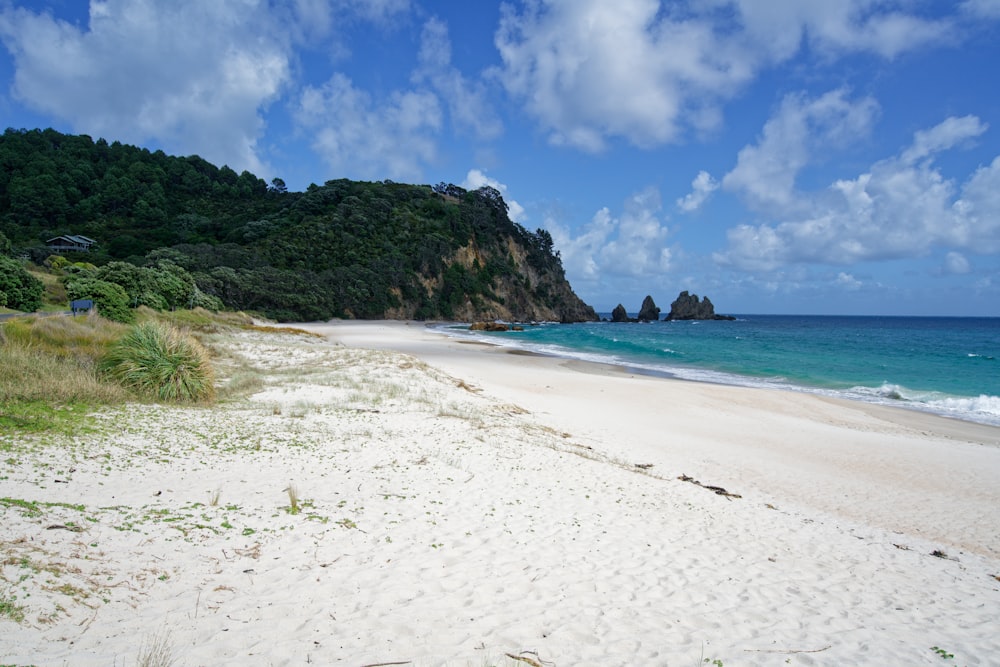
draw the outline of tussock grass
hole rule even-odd
[[[103,372],[139,394],[166,401],[190,402],[210,401],[215,397],[214,374],[206,349],[192,337],[171,326],[152,321],[147,321],[132,327],[108,352],[102,360],[100,367]]]

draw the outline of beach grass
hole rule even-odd
[[[4,323],[0,333],[0,425],[7,429],[33,431],[72,428],[85,418],[90,409],[101,405],[120,404],[132,396],[124,387],[100,377],[96,371],[98,361],[122,334],[125,327],[98,317],[44,317],[40,318],[15,318]]]
[[[106,374],[141,395],[160,400],[182,402],[209,402],[215,397],[214,372],[205,348],[192,337],[172,326],[152,321],[147,321],[134,326],[117,342],[112,345],[101,361],[100,368]]]
[[[0,324],[0,429],[10,432],[73,431],[81,427],[96,409],[138,400],[209,401],[216,395],[215,366],[225,367],[227,377],[220,381],[218,394],[227,398],[252,393],[263,385],[261,374],[242,359],[228,356],[225,348],[210,344],[216,334],[245,330],[268,333],[271,329],[257,325],[245,313],[214,313],[201,309],[160,312],[141,307],[137,311],[137,330],[90,313],[85,316],[15,317]]]
[[[136,662],[136,667],[169,667],[177,661],[169,632],[164,629],[143,640]]]

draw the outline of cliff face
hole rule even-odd
[[[494,250],[485,250],[470,242],[443,262],[449,266],[460,266],[469,273],[502,259],[511,267],[511,272],[493,278],[488,289],[476,294],[465,293],[451,305],[448,319],[470,322],[500,320],[512,322],[572,322],[595,321],[599,319],[594,309],[579,298],[563,275],[561,264],[538,268],[530,261],[529,252],[516,238],[506,237],[504,245],[507,249],[502,258]],[[385,313],[386,319],[412,319],[420,316],[421,299],[417,299]],[[424,280],[424,295],[431,297],[444,293],[447,289],[445,273]]]

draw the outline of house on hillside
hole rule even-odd
[[[49,250],[63,252],[67,251],[82,252],[88,252],[97,241],[81,235],[63,235],[47,240],[46,245]]]

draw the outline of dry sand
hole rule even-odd
[[[0,665],[137,665],[158,640],[178,665],[681,665],[991,665],[1000,653],[1000,430],[792,393],[673,381],[445,339],[415,323],[337,323],[307,326],[328,339],[246,333],[217,339],[216,347],[259,368],[266,386],[249,398],[204,409],[138,406],[102,413],[97,431],[82,436],[0,437],[5,459],[0,476]],[[24,614],[19,624],[4,609]]]

